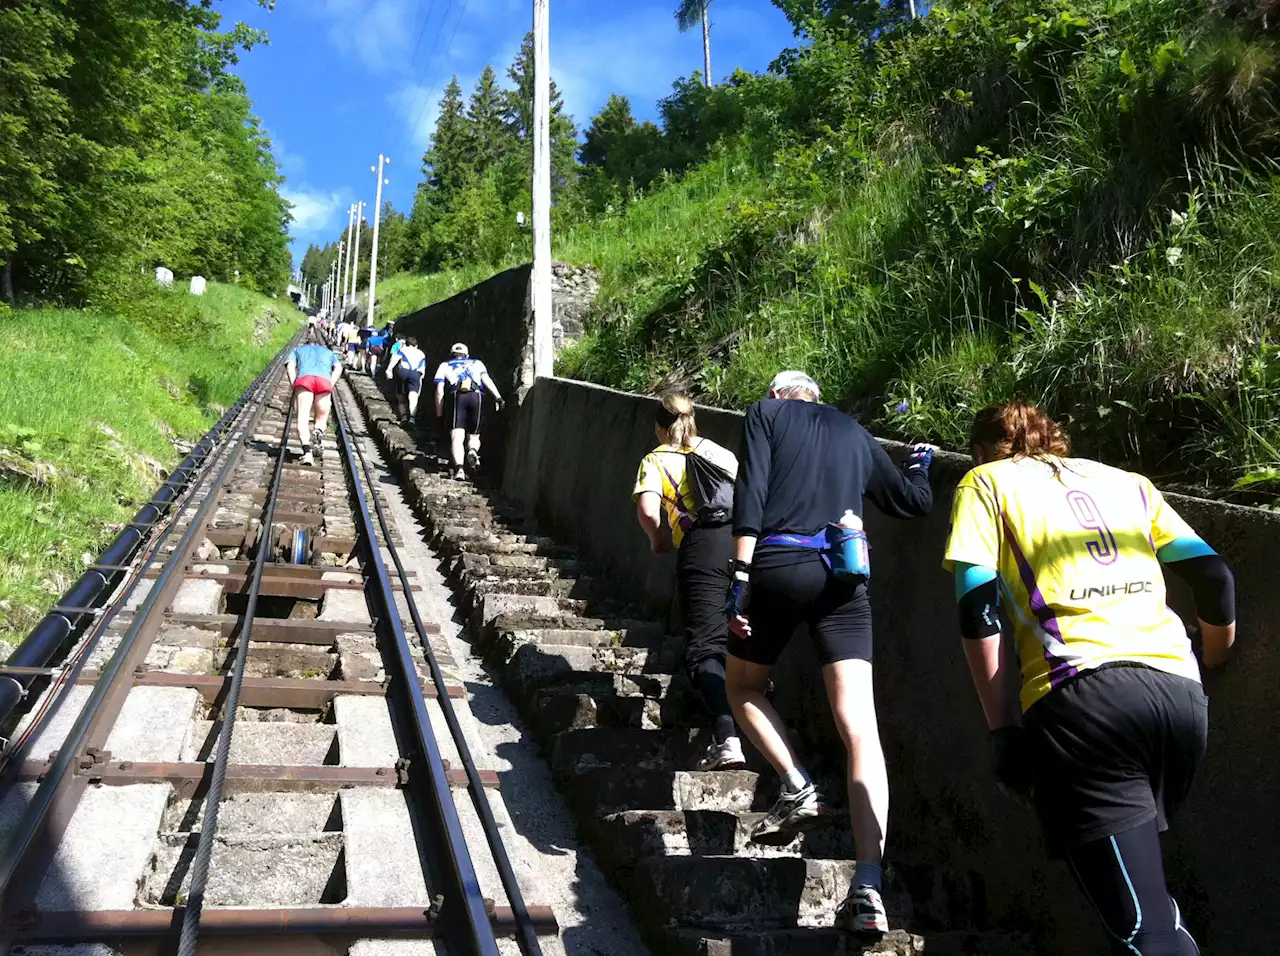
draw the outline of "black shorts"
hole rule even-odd
[[[410,369],[402,365],[398,365],[395,370],[396,378],[396,390],[398,395],[407,396],[421,391],[422,379],[422,371]]]
[[[731,655],[756,664],[771,665],[775,663],[799,626],[807,625],[822,665],[851,659],[871,661],[873,649],[871,611],[865,580],[843,581],[833,575],[818,552],[798,549],[776,549],[758,555],[751,576],[751,588],[747,616],[751,625],[751,637],[743,639],[730,634],[728,650]]]
[[[481,415],[483,396],[477,389],[465,392],[454,392],[452,396],[452,408],[449,420],[453,430],[461,429],[470,434],[477,434],[480,429]]]
[[[1073,846],[1109,837],[1154,820],[1163,831],[1188,794],[1193,777],[1207,746],[1208,702],[1200,683],[1137,664],[1104,666],[1066,682],[1029,708],[1024,718],[1033,782],[1033,798],[1051,853],[1056,856]]]

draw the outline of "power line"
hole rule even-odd
[[[441,68],[449,50],[452,46],[461,23],[466,15],[469,0],[463,0],[458,17],[454,23],[453,29],[437,63],[436,71],[427,87],[428,95],[435,87],[438,81],[442,80],[443,74]],[[416,129],[422,115],[420,109],[410,129]],[[446,17],[441,23],[442,30],[437,33],[437,42],[447,19],[447,12]],[[428,59],[428,63],[435,56],[435,45],[433,44],[432,52]]]
[[[397,149],[400,153],[404,155],[404,148],[419,122],[433,92],[434,82],[420,88],[415,105],[411,109],[405,116],[413,116],[412,120],[402,127],[401,137]],[[425,69],[429,70],[451,12],[454,6],[454,0],[447,0],[427,57]]]

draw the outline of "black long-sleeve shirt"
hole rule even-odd
[[[746,414],[735,494],[734,535],[762,537],[772,533],[817,534],[829,523],[838,522],[847,509],[862,517],[864,494],[886,515],[899,518],[923,517],[932,510],[932,491],[926,470],[902,471],[857,420],[833,407],[796,400],[768,399],[757,401]]]

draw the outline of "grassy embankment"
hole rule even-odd
[[[101,311],[19,309],[0,313],[6,346],[0,353],[0,661],[16,643],[147,498],[184,454],[175,443],[196,439],[214,423],[297,328],[299,314],[287,299],[274,300],[236,287],[210,283],[206,296],[195,300],[180,291],[149,293],[140,304]]]
[[[642,392],[678,382],[710,404],[741,408],[759,395],[780,367],[805,367],[817,376],[830,400],[856,410],[882,434],[964,448],[971,413],[987,402],[1020,395],[1041,403],[1070,428],[1080,452],[1173,480],[1221,489],[1239,484],[1274,493],[1280,473],[1280,137],[1280,43],[1252,24],[1187,0],[1076,0],[1051,15],[1032,2],[970,2],[935,9],[867,57],[820,38],[787,76],[760,79],[751,96],[768,105],[704,164],[611,216],[563,230],[555,237],[556,257],[601,268],[604,285],[584,340],[561,355],[560,373]],[[418,308],[491,272],[471,267],[458,273],[388,279],[398,303]]]

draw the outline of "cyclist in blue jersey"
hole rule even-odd
[[[419,347],[415,337],[402,337],[393,351],[386,373],[387,378],[391,379],[394,373],[397,379],[397,400],[400,422],[403,426],[415,418],[426,365],[426,356]]]
[[[436,415],[443,420],[445,412],[444,399],[447,390],[451,400],[450,420],[451,452],[455,479],[465,479],[468,469],[473,476],[479,470],[480,426],[483,397],[486,391],[492,394],[497,408],[501,409],[504,401],[482,361],[469,357],[469,351],[465,343],[455,343],[451,350],[451,358],[440,364],[436,372]]]

